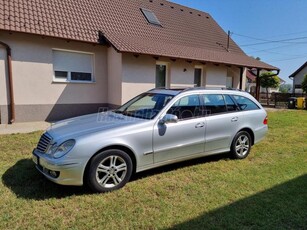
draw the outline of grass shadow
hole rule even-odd
[[[87,194],[91,192],[86,187],[72,186],[65,186],[56,184],[47,180],[44,176],[39,173],[35,167],[33,162],[29,159],[21,159],[16,164],[11,167],[3,174],[2,179],[3,184],[16,194],[17,197],[20,198],[38,200],[43,200],[51,198],[64,198],[68,196]]]
[[[183,223],[173,226],[172,229],[307,229],[307,174],[305,174],[287,182],[251,196],[233,203],[229,205],[204,214],[196,218]]]

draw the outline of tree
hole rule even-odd
[[[250,56],[250,57],[259,61],[262,59],[259,57]]]
[[[265,72],[260,75],[260,83],[261,87],[262,87],[266,89],[267,105],[269,105],[269,88],[275,88],[279,87],[280,83],[279,77],[274,74],[275,73],[269,72]]]
[[[307,74],[305,74],[302,84],[302,88],[303,92],[307,93]]]
[[[279,91],[279,92],[284,93],[288,93],[292,91],[292,84],[282,84],[281,86],[280,84]]]

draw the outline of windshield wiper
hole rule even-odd
[[[125,112],[118,110],[113,110],[112,112],[120,114],[123,114]]]
[[[133,112],[129,112],[125,110],[123,111],[117,110],[113,110],[115,111],[111,111],[118,114],[122,114],[126,116],[138,118],[145,119],[150,119],[150,118],[139,115]]]

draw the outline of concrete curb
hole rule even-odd
[[[49,127],[51,123],[45,122],[27,122],[23,123],[16,123],[9,125],[5,124],[1,124],[0,127],[0,135],[10,134],[23,133],[28,133],[36,131],[44,130],[48,128]]]

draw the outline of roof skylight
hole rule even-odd
[[[142,8],[141,9],[141,10],[143,14],[149,23],[155,25],[161,26],[161,24],[157,17],[156,17],[155,13],[150,10]]]

